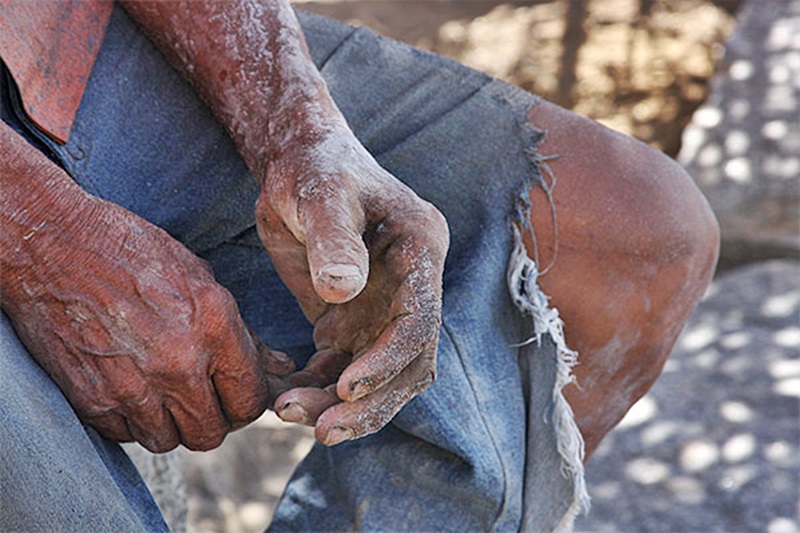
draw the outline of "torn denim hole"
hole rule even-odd
[[[558,222],[552,192],[557,180],[548,162],[562,156],[538,154],[538,147],[544,139],[544,132],[533,127],[522,118],[519,125],[524,141],[524,153],[532,168],[531,174],[518,191],[510,225],[514,240],[507,271],[507,283],[511,298],[520,312],[532,318],[534,335],[520,343],[521,347],[535,343],[540,347],[546,335],[555,346],[555,377],[551,394],[550,408],[541,413],[545,423],[554,428],[561,475],[571,483],[571,500],[564,512],[557,520],[554,531],[571,531],[575,519],[579,514],[588,512],[590,505],[584,474],[585,445],[572,409],[563,393],[564,386],[576,381],[572,369],[578,362],[578,353],[569,348],[564,337],[563,326],[558,310],[549,305],[549,297],[537,286],[538,277],[550,270],[556,260],[558,251]],[[530,221],[532,207],[529,192],[533,186],[540,186],[545,192],[553,223],[554,254],[549,264],[540,270],[537,237]],[[531,95],[517,88],[503,84],[490,84],[494,97],[511,105],[518,117],[525,117],[538,100],[531,101]],[[530,525],[536,512],[529,508],[537,503],[530,502],[526,493],[522,526]],[[530,232],[533,244],[533,257],[529,256],[523,241],[523,232]],[[549,353],[542,349],[541,355]],[[528,440],[536,437],[529,434]]]
[[[549,298],[537,285],[539,273],[536,263],[528,256],[519,226],[514,224],[514,248],[509,260],[507,282],[512,299],[519,310],[533,319],[534,336],[522,342],[520,346],[536,343],[541,346],[544,335],[548,336],[555,345],[556,368],[550,408],[541,414],[546,424],[552,424],[556,434],[556,444],[561,461],[561,474],[572,482],[572,500],[554,531],[571,531],[574,520],[582,512],[589,512],[590,501],[585,482],[583,460],[585,456],[584,441],[574,417],[573,411],[563,393],[563,388],[576,380],[571,370],[578,363],[578,354],[567,346],[563,331],[563,324],[557,309],[550,307]]]

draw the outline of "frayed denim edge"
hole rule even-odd
[[[571,370],[578,363],[578,354],[567,346],[563,332],[563,323],[559,315],[558,310],[549,306],[549,298],[537,285],[539,273],[536,263],[528,256],[519,227],[515,224],[513,228],[514,236],[514,248],[509,261],[507,276],[507,282],[512,299],[519,310],[533,318],[534,336],[522,344],[528,344],[534,342],[540,344],[543,336],[548,334],[556,346],[556,378],[552,395],[552,422],[555,428],[558,451],[562,461],[562,472],[566,478],[572,478],[573,490],[573,500],[554,532],[571,531],[574,520],[582,512],[589,512],[590,501],[585,482],[583,460],[585,456],[584,441],[574,417],[573,411],[563,393],[563,388],[576,380]]]
[[[563,388],[576,380],[571,370],[578,362],[578,354],[567,346],[563,331],[563,323],[557,309],[550,307],[549,298],[537,285],[538,277],[549,269],[556,260],[558,239],[556,213],[552,197],[552,189],[555,185],[555,177],[546,162],[559,156],[542,156],[536,152],[545,135],[541,130],[537,130],[525,121],[528,112],[537,102],[531,100],[531,94],[502,82],[492,82],[486,88],[494,97],[511,105],[520,120],[520,124],[525,140],[525,155],[535,170],[518,191],[511,225],[514,241],[513,249],[508,262],[507,283],[512,300],[521,313],[532,316],[535,335],[521,344],[535,343],[540,344],[543,336],[548,334],[556,346],[556,377],[552,395],[552,422],[555,428],[558,451],[562,461],[562,472],[566,478],[571,479],[573,487],[573,499],[554,531],[559,532],[571,531],[575,520],[579,514],[588,512],[590,505],[584,474],[585,445],[570,405],[563,393]],[[531,204],[528,191],[534,186],[541,186],[547,195],[555,230],[555,253],[551,264],[540,271],[536,236],[530,224]],[[529,231],[534,242],[533,258],[529,257],[523,242],[523,231]]]

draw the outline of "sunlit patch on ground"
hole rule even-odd
[[[590,517],[579,522],[579,532],[625,531],[619,524],[637,524],[637,531],[748,531],[799,532],[797,500],[800,471],[800,330],[797,326],[800,314],[800,263],[787,261],[766,263],[731,272],[717,280],[686,329],[672,357],[672,371],[665,374],[601,445],[587,470],[593,507]]]

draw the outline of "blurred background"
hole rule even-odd
[[[722,44],[733,28],[734,16],[742,0],[572,0],[550,1],[536,0],[501,2],[490,0],[295,0],[296,7],[359,25],[365,25],[380,33],[447,56],[528,90],[562,106],[599,120],[609,126],[642,139],[674,156],[680,147],[680,131],[707,94],[707,82],[722,51]]]
[[[578,532],[800,532],[800,178],[800,1],[796,0],[380,0],[294,0],[298,8],[346,21],[442,54],[503,79],[650,144],[682,163],[709,199],[723,230],[723,250],[714,284],[685,329],[658,383],[604,442],[587,467],[594,508],[589,516],[578,520]],[[175,530],[241,532],[264,530],[292,469],[314,443],[311,430],[283,424],[269,412],[253,425],[228,437],[222,447],[210,453],[175,452],[157,457],[128,446]]]

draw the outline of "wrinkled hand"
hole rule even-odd
[[[215,282],[207,265],[166,233],[118,206],[93,199],[79,218],[84,226],[72,234],[45,224],[29,237],[29,249],[34,256],[31,269],[22,269],[19,275],[27,302],[7,302],[18,331],[31,352],[60,387],[81,419],[98,429],[105,437],[120,441],[137,441],[154,452],[164,452],[182,443],[190,449],[205,450],[218,446],[228,432],[257,418],[286,387],[276,375],[286,375],[294,369],[287,356],[267,350],[245,327],[232,296]]]
[[[316,425],[316,439],[329,445],[366,435],[380,429],[409,401],[434,381],[436,372],[435,356],[441,317],[441,288],[443,267],[449,241],[448,230],[442,214],[379,166],[349,131],[331,135],[311,148],[300,146],[286,152],[269,166],[257,207],[258,231],[281,277],[298,300],[307,317],[315,325],[314,340],[318,351],[302,373],[328,376],[329,386],[296,388],[279,397],[274,407],[283,420]]]

